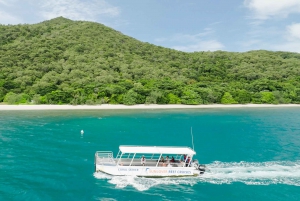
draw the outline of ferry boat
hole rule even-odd
[[[129,176],[150,177],[169,177],[192,176],[197,176],[204,173],[206,169],[204,165],[200,165],[198,161],[193,159],[193,156],[197,154],[194,150],[188,147],[180,147],[158,146],[130,146],[121,145],[119,148],[119,152],[115,158],[112,151],[97,151],[95,154],[95,172],[103,172],[110,175],[120,176],[131,175]]]

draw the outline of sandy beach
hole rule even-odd
[[[77,106],[71,105],[0,105],[0,111],[9,110],[110,110],[119,109],[117,110],[124,109],[194,109],[217,108],[264,108],[269,107],[267,108],[274,107],[300,107],[300,104],[280,104],[276,105],[272,104],[239,104],[225,105],[221,104],[201,105],[158,105],[154,104],[146,105],[145,104],[129,106],[125,105],[119,105],[103,104],[101,105],[75,105]]]

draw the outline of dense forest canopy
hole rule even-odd
[[[41,23],[30,25],[0,25],[0,102],[12,104],[28,103],[41,104],[100,104],[104,103],[119,104],[200,104],[221,103],[225,104],[240,103],[271,103],[275,104],[286,103],[300,103],[300,54],[287,52],[274,52],[261,50],[242,53],[218,51],[214,52],[202,52],[186,53],[141,42],[103,25],[98,23],[82,21],[73,21],[61,17]]]

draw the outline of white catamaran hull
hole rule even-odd
[[[97,151],[95,154],[95,172],[103,172],[111,175],[120,176],[128,176],[155,177],[170,177],[193,176],[197,176],[205,172],[205,166],[199,164],[197,160],[192,160],[193,156],[197,153],[189,147],[177,147],[155,146],[120,146],[118,155],[114,159],[113,152],[109,151]],[[165,155],[166,160],[163,159]]]
[[[200,171],[192,167],[152,167],[142,166],[144,167],[138,166],[112,166],[96,165],[96,172],[100,171],[111,175],[120,176],[131,176],[152,177],[169,177],[190,176],[196,176],[200,175]]]

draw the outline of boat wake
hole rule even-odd
[[[248,162],[221,162],[217,161],[205,166],[209,169],[204,174],[198,177],[170,178],[147,178],[128,176],[110,176],[103,173],[94,173],[94,176],[99,179],[107,179],[109,183],[116,185],[117,188],[124,188],[127,186],[131,186],[140,191],[144,191],[149,189],[152,187],[160,185],[171,185],[175,184],[188,185],[192,186],[198,183],[225,184],[230,184],[236,182],[240,182],[249,185],[261,185],[282,184],[300,186],[300,161],[279,161],[254,163]]]
[[[251,163],[247,162],[231,163],[215,162],[208,165],[209,171],[198,179],[202,182],[206,182],[216,184],[229,184],[233,182],[241,182],[250,185],[259,185],[282,184],[300,186],[300,161],[293,162],[289,161],[284,161],[278,162],[271,162]]]

